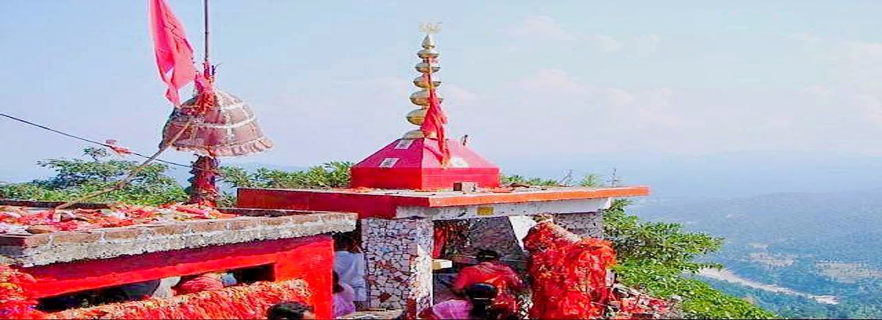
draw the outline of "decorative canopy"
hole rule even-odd
[[[273,147],[272,142],[263,134],[249,105],[237,97],[220,90],[215,90],[216,104],[200,115],[197,111],[197,97],[192,98],[173,111],[164,127],[162,145],[164,145],[180,131],[192,117],[198,117],[193,123],[172,146],[178,150],[187,150],[203,156],[218,157],[241,156],[265,151]]]

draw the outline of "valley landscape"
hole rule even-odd
[[[705,232],[727,238],[721,251],[706,257],[707,261],[724,264],[726,270],[705,270],[698,277],[726,293],[742,297],[786,317],[855,318],[882,318],[882,253],[878,249],[882,243],[882,232],[878,228],[882,223],[882,188],[855,191],[783,193],[719,200],[690,202],[646,203],[634,209],[638,215],[651,220],[681,223],[690,230]]]

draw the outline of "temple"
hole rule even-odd
[[[468,263],[475,250],[481,248],[494,249],[505,254],[504,259],[522,265],[525,255],[522,242],[527,230],[536,223],[529,217],[541,214],[553,214],[557,223],[582,236],[602,236],[601,211],[611,205],[611,199],[649,195],[648,187],[640,186],[599,188],[587,187],[555,187],[499,186],[499,169],[470,148],[455,140],[440,141],[437,137],[417,128],[352,167],[352,189],[314,190],[239,188],[238,193],[238,207],[283,210],[339,211],[358,213],[360,234],[367,261],[369,305],[374,308],[404,310],[406,314],[413,315],[433,303],[434,290],[435,274],[443,274],[454,264]],[[411,95],[411,101],[421,107],[409,113],[407,119],[413,125],[421,125],[431,107],[440,107],[440,102],[430,107],[434,89],[440,82],[427,80],[441,68],[433,63],[438,54],[433,36],[429,33],[423,40],[416,69],[422,74],[413,81],[421,90]],[[447,241],[440,243],[443,226],[451,222],[458,222],[465,234],[459,242]],[[449,146],[449,159],[445,165],[439,145],[445,143]]]

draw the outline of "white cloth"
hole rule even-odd
[[[173,291],[170,289],[180,281],[180,277],[170,277],[167,278],[123,285],[121,288],[129,300],[140,300],[153,297],[156,298],[169,298],[173,296]]]
[[[165,278],[161,280],[159,285],[156,290],[151,297],[158,298],[170,298],[175,294],[171,288],[179,283],[181,278],[179,277],[168,277],[170,278]]]
[[[367,301],[367,296],[365,278],[365,259],[363,253],[353,253],[346,251],[335,251],[334,271],[338,274],[341,283],[344,283],[352,287],[354,291],[354,301]]]

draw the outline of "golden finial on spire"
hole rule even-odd
[[[432,35],[440,31],[440,23],[421,23],[419,29],[422,32],[427,34],[421,43],[422,50],[419,51],[417,55],[422,61],[415,66],[415,69],[422,74],[413,80],[414,85],[421,89],[410,96],[411,102],[421,107],[411,111],[405,116],[410,123],[417,126],[421,126],[425,118],[429,104],[429,90],[441,85],[440,81],[433,77],[431,85],[428,80],[428,74],[437,72],[441,68],[437,65],[436,60],[439,54],[435,49],[436,45]],[[404,135],[403,139],[417,139],[426,137],[419,128],[408,132]],[[439,102],[444,101],[439,96]]]

